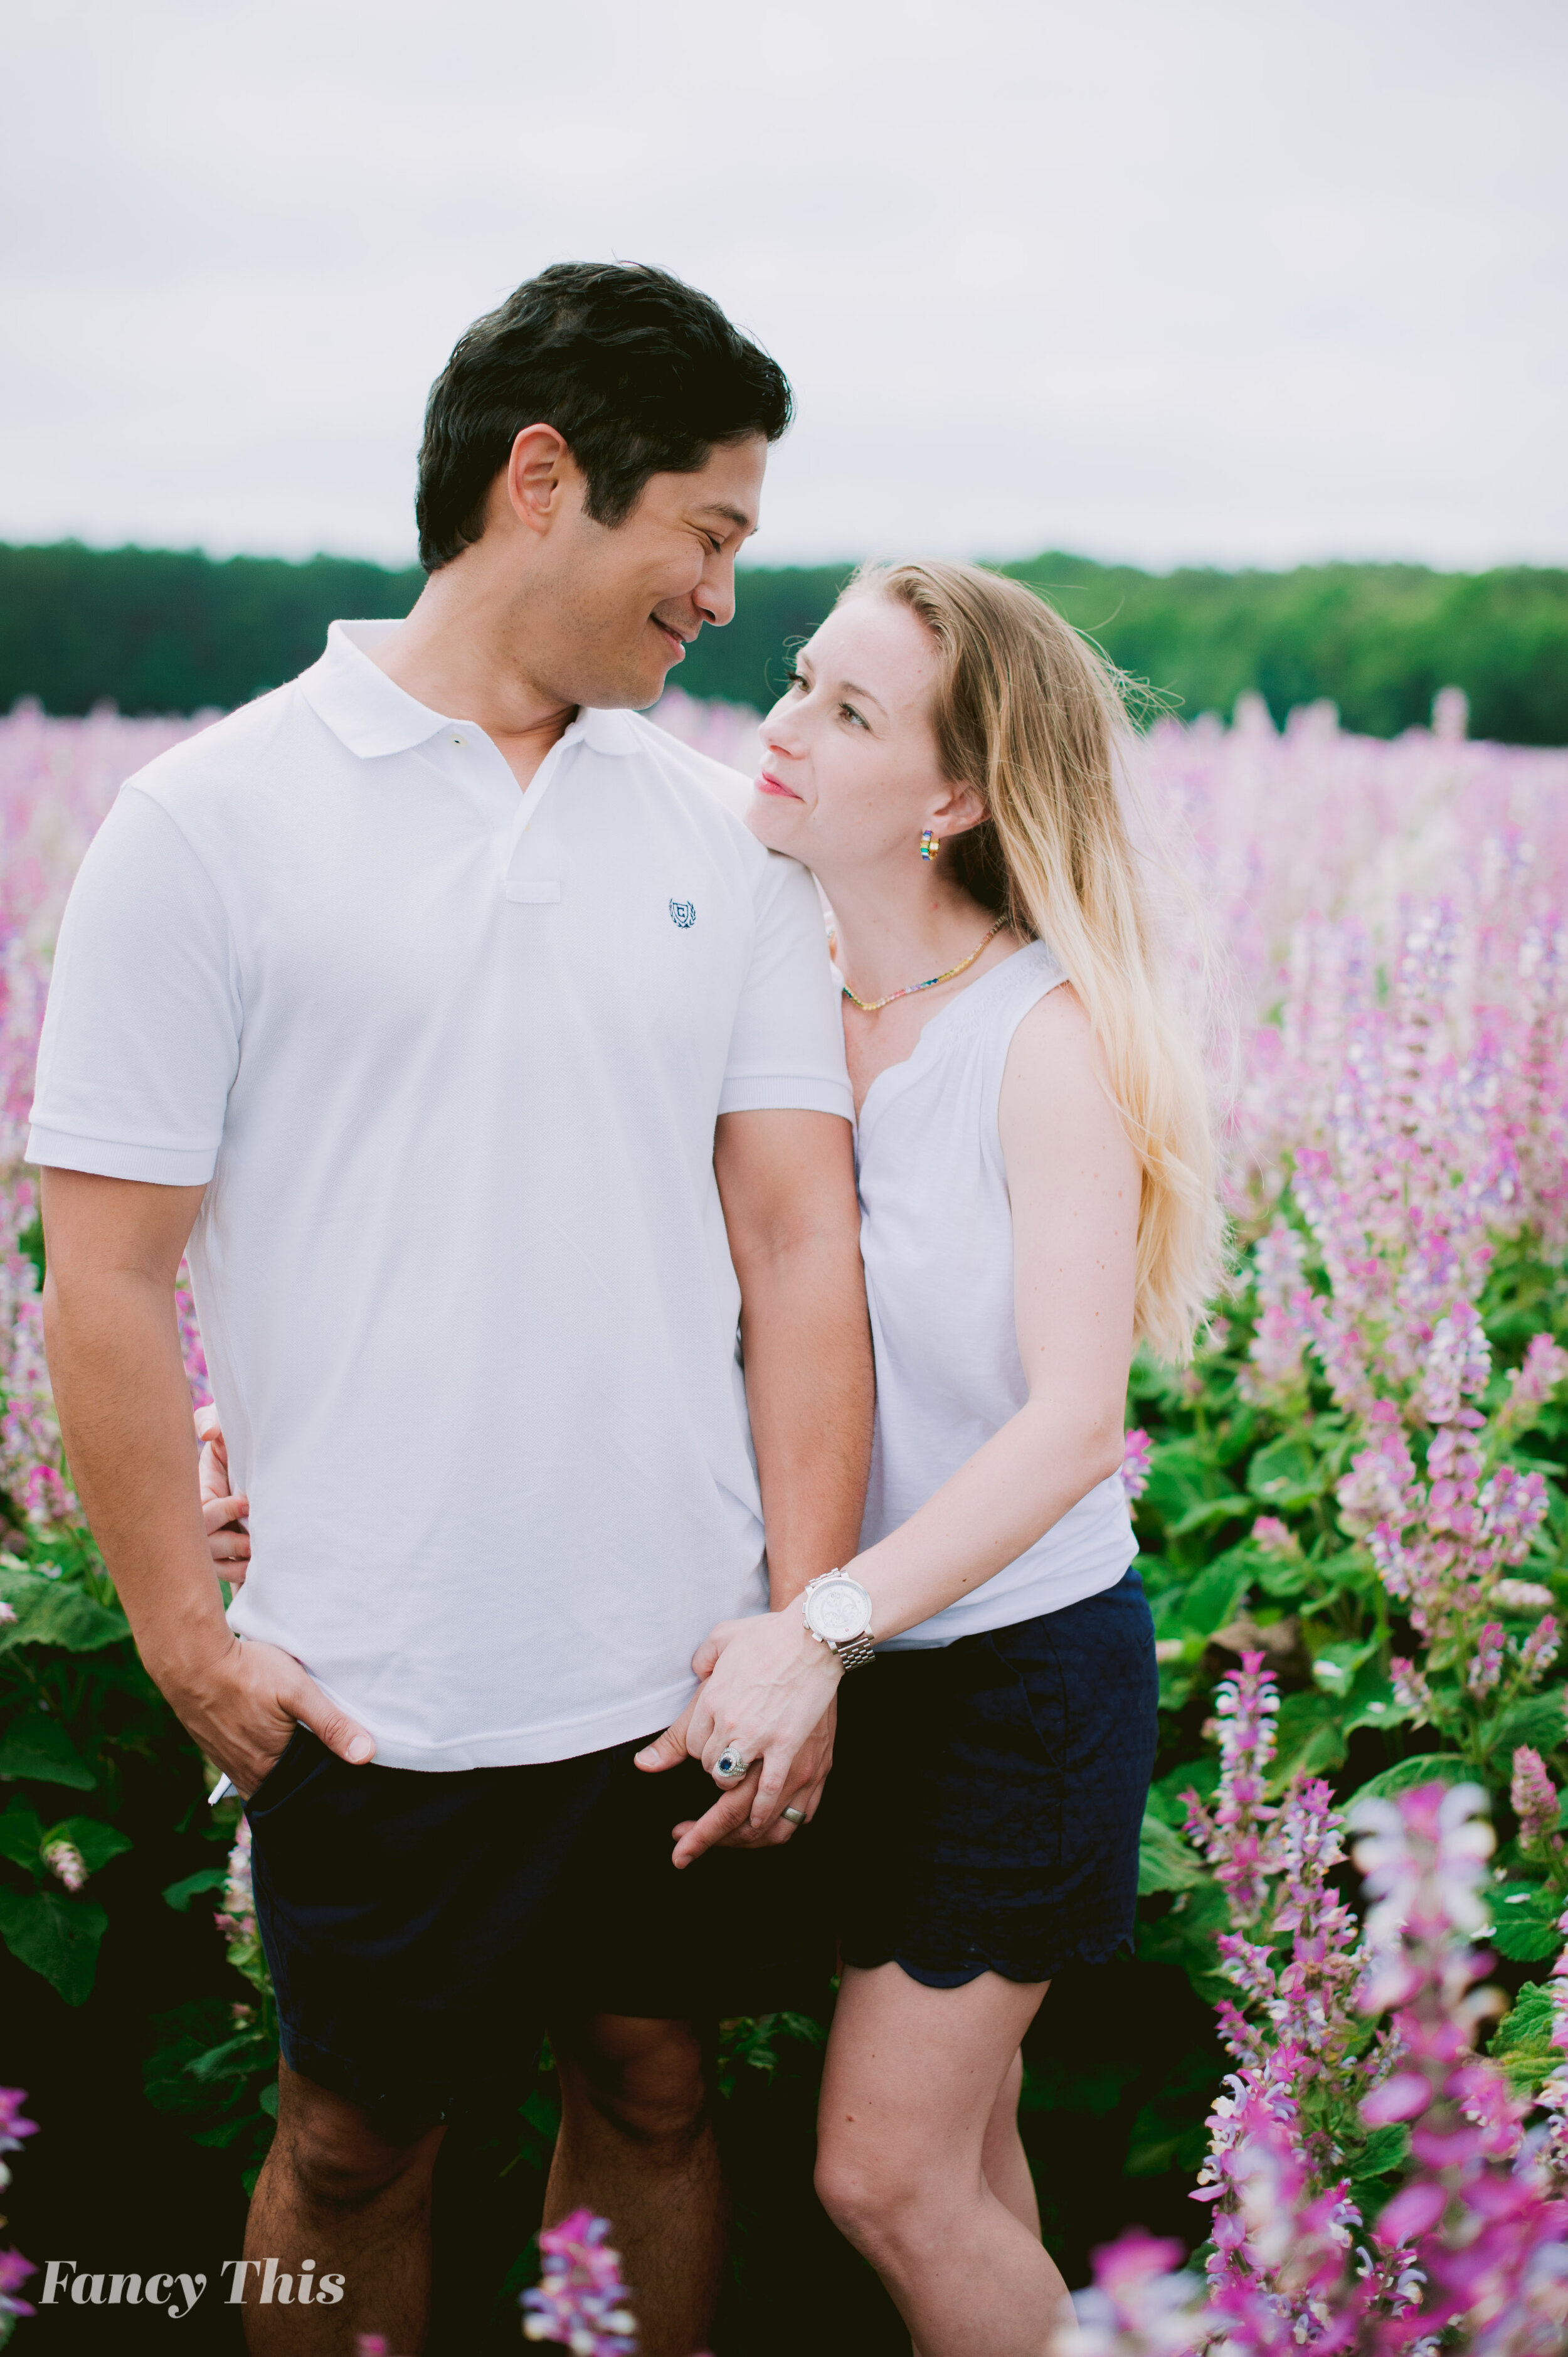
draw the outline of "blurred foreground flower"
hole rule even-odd
[[[542,2229],[539,2239],[542,2266],[541,2285],[522,2293],[523,2335],[529,2340],[564,2346],[577,2357],[633,2357],[640,2343],[621,2276],[618,2253],[608,2246],[609,2221],[580,2207],[554,2227]]]
[[[1262,2046],[1214,2108],[1211,2152],[1197,2197],[1216,2203],[1208,2298],[1193,2276],[1176,2272],[1176,2247],[1134,2232],[1095,2254],[1095,2288],[1077,2298],[1077,2322],[1058,2337],[1058,2357],[1185,2357],[1200,2350],[1284,2357],[1303,2349],[1371,2357],[1424,2357],[1441,2348],[1484,2357],[1559,2357],[1568,2343],[1568,2202],[1563,2197],[1568,2068],[1540,2091],[1547,2132],[1527,2141],[1521,2126],[1528,2104],[1474,2048],[1476,2029],[1500,2004],[1495,1992],[1476,1987],[1491,1961],[1469,1944],[1486,1920],[1486,1873],[1493,1842],[1479,1787],[1430,1783],[1394,1801],[1365,1799],[1354,1812],[1369,1900],[1361,2013],[1387,2017],[1377,2049],[1380,2076],[1359,2106],[1373,2131],[1410,2124],[1404,2179],[1369,2230],[1344,2179],[1331,2182],[1302,2140],[1296,2091],[1306,2078],[1301,2044]],[[1328,1913],[1337,1907],[1320,1878],[1334,1854],[1338,1818],[1317,1801],[1288,1839],[1297,1857],[1279,1866]],[[1257,1687],[1233,1703],[1230,1720],[1250,1740],[1235,1747],[1254,1770],[1265,1723]],[[1568,1964],[1555,1967],[1552,2045],[1568,2057]],[[1252,1976],[1273,1975],[1267,1949],[1252,1950]],[[1340,1944],[1319,1929],[1309,1937],[1309,1953]]]
[[[16,2318],[34,2314],[32,2306],[16,2296],[20,2285],[37,2269],[18,2250],[0,2250],[0,2348],[10,2339]],[[20,2108],[27,2096],[20,2088],[0,2088],[0,2156],[21,2148],[24,2140],[38,2132],[38,2124],[23,2116]],[[10,2171],[0,2158],[0,2190],[10,2183]]]

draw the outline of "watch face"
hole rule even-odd
[[[839,1644],[864,1633],[870,1625],[870,1598],[858,1582],[845,1579],[830,1581],[815,1589],[809,1599],[811,1624],[820,1635]]]

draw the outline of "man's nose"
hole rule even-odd
[[[732,619],[736,609],[735,572],[733,556],[714,556],[704,570],[693,600],[706,623],[713,627],[723,627]]]

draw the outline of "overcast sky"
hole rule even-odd
[[[631,0],[10,0],[0,32],[6,124],[0,153],[0,538],[412,557],[411,479],[424,392],[465,323],[551,259],[615,255],[660,263],[705,287],[774,350],[797,384],[800,421],[772,463],[757,562],[918,552],[1015,555],[1051,546],[1157,565],[1386,555],[1455,565],[1568,560],[1567,7],[1554,0],[687,0],[673,8]]]

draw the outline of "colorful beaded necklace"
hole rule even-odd
[[[972,952],[954,966],[927,980],[895,991],[874,1002],[866,1002],[857,996],[847,982],[841,979],[842,993],[861,1011],[874,1013],[908,996],[914,995],[954,978],[975,962],[997,933],[1003,930],[1007,919],[1000,916]]]

